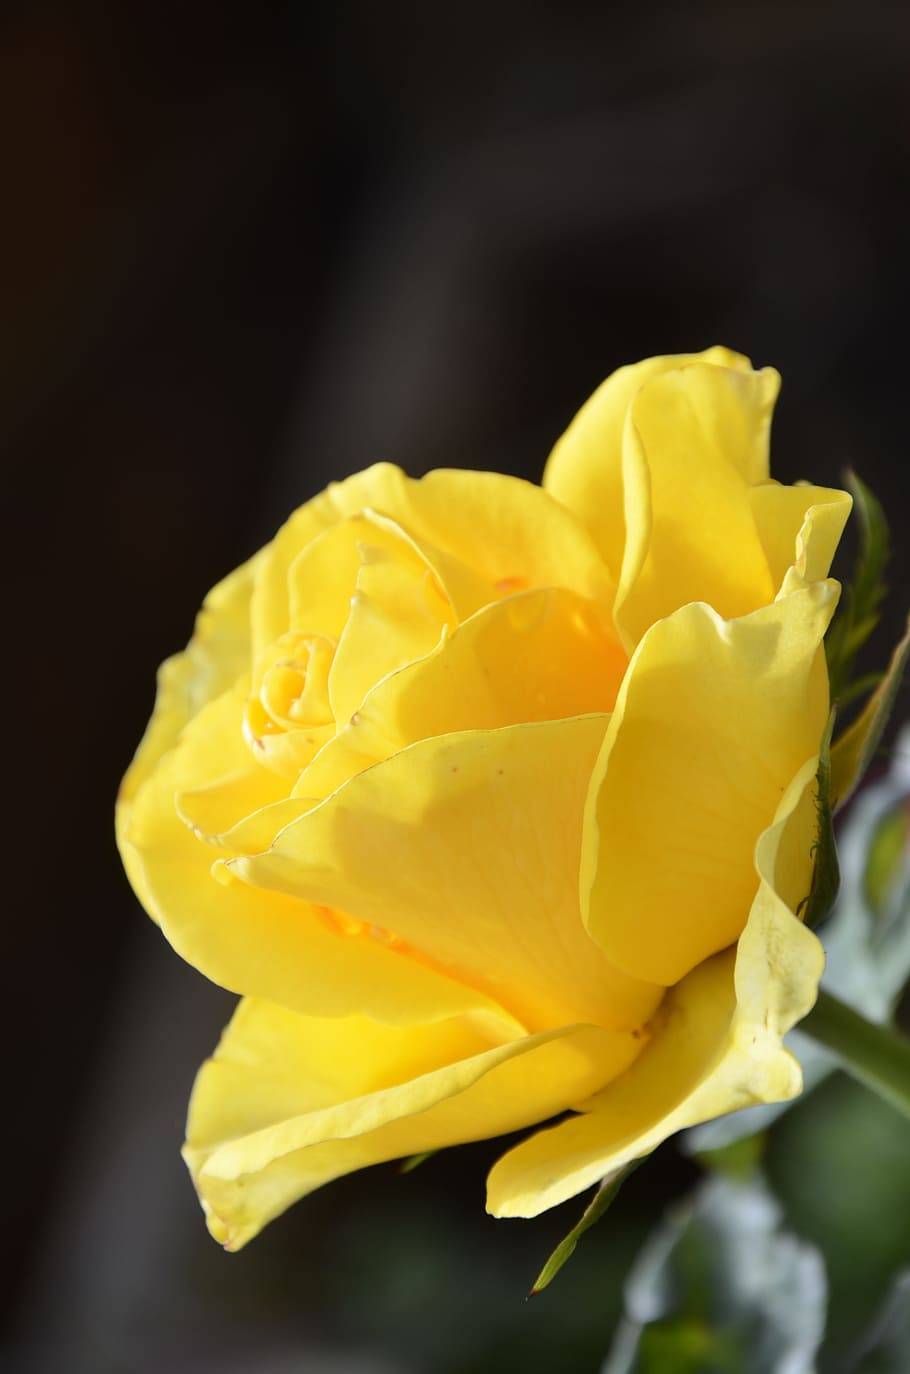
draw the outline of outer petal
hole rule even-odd
[[[608,608],[614,589],[602,560],[576,519],[537,486],[502,474],[438,469],[419,480],[410,479],[398,468],[381,463],[340,483],[330,485],[324,493],[299,509],[275,537],[257,574],[253,605],[254,642],[258,652],[283,632],[289,622],[288,573],[297,555],[323,530],[345,518],[371,509],[403,526],[436,568],[454,601],[461,592],[460,615],[468,615],[486,601],[526,587],[555,585],[571,588]],[[457,570],[472,569],[470,580]]]
[[[163,662],[159,670],[154,711],[134,758],[122,782],[117,799],[116,827],[124,865],[133,888],[141,894],[129,847],[122,844],[122,836],[128,826],[132,802],[140,786],[154,770],[162,756],[174,746],[184,726],[207,703],[227,690],[249,667],[251,635],[250,606],[255,570],[262,558],[261,552],[216,585],[209,593],[196,620],[193,637],[185,650]]]
[[[582,903],[587,926],[612,962],[636,978],[672,985],[708,956],[730,945],[740,934],[755,893],[756,881],[751,859],[756,838],[771,821],[790,778],[810,752],[817,750],[827,717],[827,680],[818,651],[837,598],[837,583],[814,583],[740,620],[724,621],[706,605],[689,605],[650,629],[632,659],[593,774],[586,813],[581,873]]]
[[[358,775],[282,831],[267,854],[229,861],[226,868],[249,883],[343,911],[392,934],[459,979],[481,988],[532,1030],[584,1020],[618,1029],[639,1027],[653,1011],[661,994],[655,986],[617,973],[583,929],[578,906],[578,867],[585,793],[607,722],[601,715],[427,738]]]
[[[269,769],[257,763],[244,738],[242,726],[249,681],[245,675],[229,690],[209,704],[185,728],[180,740],[179,775],[183,783],[173,795],[173,806],[180,818],[201,838],[216,844],[221,835],[250,813],[278,802],[287,795],[287,783]],[[136,833],[134,824],[129,833]]]
[[[625,539],[623,508],[622,447],[627,411],[634,396],[648,380],[696,361],[747,372],[752,368],[748,359],[718,346],[699,353],[655,357],[615,371],[581,408],[551,454],[544,474],[543,485],[589,529],[617,583],[620,575]]]
[[[845,491],[817,487],[807,483],[785,486],[770,482],[754,487],[750,495],[755,522],[762,542],[775,589],[780,589],[789,570],[793,565],[805,581],[821,580],[827,576],[838,544],[852,507],[852,497]]]
[[[158,689],[153,714],[121,789],[121,797],[130,798],[155,766],[158,760],[176,741],[182,728],[208,702],[220,695],[248,670],[251,638],[250,623],[250,605],[255,572],[264,557],[262,551],[220,582],[209,592],[197,617],[192,638],[185,650],[165,661],[159,670]]]
[[[240,1006],[215,1055],[201,1070],[192,1096],[185,1154],[213,1235],[234,1251],[291,1203],[331,1179],[365,1165],[517,1129],[560,1112],[572,1101],[596,1090],[628,1065],[639,1049],[634,1039],[592,1027],[569,1027],[496,1045],[460,1020],[402,1030],[373,1023],[361,1016],[329,1021],[298,1016],[267,1003],[246,1001]]]
[[[811,758],[793,779],[773,825],[762,835],[755,852],[760,885],[734,959],[731,952],[720,954],[695,969],[669,994],[653,1026],[653,1039],[634,1065],[587,1104],[587,1114],[535,1135],[505,1155],[494,1167],[488,1180],[488,1209],[496,1216],[533,1216],[587,1188],[635,1158],[643,1157],[675,1131],[742,1107],[794,1097],[801,1089],[800,1067],[782,1046],[782,1036],[813,1007],[824,959],[821,943],[797,918],[790,903],[800,887],[803,898],[808,890],[817,758]]]
[[[213,879],[212,862],[232,851],[207,844],[179,817],[174,800],[179,796],[188,819],[205,815],[213,831],[230,819],[231,787],[217,793],[217,805],[205,792],[235,766],[234,750],[244,750],[240,732],[241,690],[210,703],[184,730],[180,740],[138,791],[121,826],[120,845],[138,896],[178,952],[214,981],[234,991],[265,997],[309,1014],[336,1016],[360,1011],[394,1023],[427,1022],[469,1012],[514,1027],[514,1021],[480,993],[369,937],[367,933],[345,935],[342,930],[354,930],[304,901]],[[260,781],[266,786],[275,781],[263,768]]]
[[[749,487],[766,476],[770,418],[780,382],[776,371],[746,372],[693,362],[648,380],[630,401],[623,438],[624,508],[627,534],[614,616],[628,644],[635,644],[650,624],[686,603],[704,600],[725,616],[742,615],[772,600],[775,590],[752,510]]]
[[[617,641],[605,632],[594,604],[567,590],[548,588],[523,593],[486,606],[444,638],[432,653],[380,681],[365,698],[351,721],[326,745],[303,772],[293,792],[300,797],[323,798],[353,775],[422,739],[468,729],[484,729],[611,710],[627,662]]]

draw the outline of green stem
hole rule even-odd
[[[829,993],[820,990],[815,1007],[799,1025],[799,1029],[830,1050],[838,1057],[844,1070],[888,1101],[906,1116],[910,1117],[910,1042],[889,1027],[872,1023]]]

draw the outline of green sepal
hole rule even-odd
[[[706,1178],[690,1198],[672,1208],[646,1242],[625,1279],[624,1312],[601,1374],[753,1374],[771,1370],[805,1374],[816,1368],[816,1358],[824,1333],[827,1285],[823,1255],[787,1229],[782,1208],[759,1175],[746,1184],[716,1175]]]
[[[816,804],[817,820],[816,838],[813,850],[814,858],[810,889],[801,913],[807,926],[815,927],[827,916],[836,899],[840,884],[840,873],[833,824],[832,789],[832,749],[831,742],[836,711],[831,708],[819,751]]]
[[[594,1225],[609,1209],[623,1184],[632,1172],[642,1163],[644,1159],[637,1159],[605,1178],[599,1186],[593,1198],[576,1224],[551,1253],[530,1290],[529,1297],[536,1296],[548,1286],[571,1257],[582,1235]]]
[[[399,1172],[403,1175],[409,1174],[438,1152],[437,1150],[427,1150],[429,1151],[420,1152],[404,1159],[399,1166]]]
[[[886,590],[883,578],[884,570],[890,555],[890,541],[887,521],[880,503],[870,490],[854,472],[848,470],[844,480],[854,498],[854,508],[859,526],[859,551],[851,582],[845,590],[840,610],[826,638],[825,644],[832,698],[838,702],[850,688],[856,656],[878,623],[881,603]]]
[[[879,745],[900,687],[910,654],[910,617],[908,617],[907,629],[893,652],[887,669],[857,718],[842,732],[831,748],[831,788],[835,811],[839,810],[853,793],[871,762]]]

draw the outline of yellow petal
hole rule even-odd
[[[604,733],[606,716],[590,716],[486,731],[472,731],[423,740],[354,777],[315,808],[283,829],[268,853],[230,862],[226,868],[248,882],[336,909],[398,937],[456,977],[484,990],[532,1030],[582,1020],[618,1029],[641,1026],[661,996],[655,986],[618,974],[587,934],[579,914],[578,871],[582,816],[589,777]]]
[[[701,353],[656,357],[618,369],[602,384],[584,404],[554,448],[544,473],[544,486],[589,529],[617,583],[620,575],[625,538],[623,506],[622,446],[627,412],[635,395],[648,380],[696,361],[745,372],[752,368],[747,358],[716,346]]]
[[[198,818],[208,788],[232,766],[240,730],[241,691],[212,702],[200,712],[137,793],[118,837],[137,895],[179,954],[213,980],[236,992],[265,997],[308,1014],[337,1016],[359,1011],[393,1023],[426,1022],[466,1013],[512,1025],[511,1019],[482,994],[411,958],[405,950],[391,948],[363,934],[343,934],[344,924],[300,900],[231,883],[216,882],[211,865],[223,851],[200,839],[178,814],[174,799]],[[205,822],[214,832],[227,821],[238,798],[222,796]],[[242,824],[254,828],[256,812]],[[230,831],[223,842],[232,844]]]
[[[227,691],[204,706],[184,727],[179,739],[181,775],[188,785],[177,788],[172,804],[185,824],[212,843],[251,811],[268,806],[286,796],[287,788],[272,773],[256,764],[243,738],[242,723],[249,679],[244,674]],[[132,819],[123,836],[126,843],[135,826]]]
[[[297,554],[288,570],[287,591],[289,606],[289,622],[292,630],[306,635],[317,634],[337,642],[349,618],[351,597],[356,592],[364,564],[375,560],[380,551],[397,563],[410,565],[432,577],[435,573],[434,560],[443,561],[437,550],[426,551],[401,526],[368,508],[355,515],[351,515],[324,530]],[[479,597],[481,605],[488,597],[490,589],[483,584],[482,592],[473,584],[470,593],[463,593],[469,602]],[[442,601],[455,604],[441,578],[436,575],[438,593]],[[461,577],[470,578],[470,569],[461,569]]]
[[[775,590],[751,505],[750,484],[766,475],[770,417],[780,378],[774,371],[743,372],[702,363],[693,363],[647,380],[630,402],[623,439],[624,508],[627,534],[614,615],[628,645],[634,645],[652,623],[688,602],[705,601],[726,617],[746,614],[771,600]]]
[[[274,774],[263,768],[256,769],[251,763],[245,770],[232,773],[200,786],[181,790],[175,794],[174,805],[178,816],[201,838],[214,845],[223,845],[225,836],[250,817],[285,800],[281,784]]]
[[[463,616],[510,590],[549,585],[569,587],[607,607],[612,599],[612,584],[597,550],[572,516],[538,487],[503,474],[439,469],[416,481],[389,464],[380,464],[334,485],[296,512],[273,540],[257,573],[252,610],[255,646],[257,654],[288,627],[290,616],[288,578],[295,559],[320,532],[348,517],[370,510],[399,524],[433,563],[438,554],[438,574],[454,602],[460,592],[469,599],[458,611]]]
[[[347,724],[371,687],[380,679],[430,652],[440,640],[444,631],[455,624],[453,607],[429,568],[419,558],[396,555],[386,549],[364,548],[348,619],[342,633],[329,678],[329,691],[337,725]]]
[[[166,660],[159,669],[154,711],[134,758],[122,782],[117,799],[116,825],[123,861],[132,886],[138,891],[139,874],[134,869],[130,849],[119,840],[128,825],[133,797],[166,752],[174,746],[184,726],[207,703],[227,690],[249,667],[250,642],[250,604],[255,570],[262,557],[262,552],[217,584],[209,593],[197,617],[193,636],[186,650]]]
[[[771,482],[753,487],[750,496],[753,512],[775,589],[780,588],[789,569],[794,566],[806,582],[826,578],[852,506],[852,499],[847,492],[800,483],[794,486],[785,486]]]
[[[488,605],[453,631],[428,655],[380,681],[366,697],[353,718],[316,756],[294,787],[295,795],[307,798],[324,798],[350,776],[419,740],[467,729],[491,729],[509,725],[611,710],[627,660],[616,639],[606,632],[594,605],[570,591],[550,588],[523,593]]]
[[[586,815],[581,874],[582,902],[589,930],[612,962],[636,978],[671,985],[706,957],[730,945],[741,933],[756,890],[751,856],[758,835],[770,823],[790,778],[811,751],[817,751],[828,714],[827,683],[819,648],[836,601],[837,583],[815,583],[740,620],[724,621],[705,605],[689,605],[650,629],[632,659],[593,774]]]
[[[632,1067],[586,1104],[587,1113],[534,1136],[509,1152],[494,1167],[488,1179],[488,1209],[496,1216],[533,1216],[579,1193],[632,1160],[648,1154],[667,1137],[681,1129],[746,1106],[789,1099],[802,1089],[799,1066],[782,1045],[782,1036],[813,1006],[825,958],[819,941],[798,919],[782,892],[785,887],[807,894],[814,823],[813,806],[817,758],[810,758],[799,771],[787,791],[773,825],[760,838],[755,857],[760,886],[736,953],[723,952],[697,967],[669,993],[652,1026],[652,1040]]]
[[[379,1025],[361,1016],[330,1020],[302,1017],[262,1001],[242,1002],[215,1055],[200,1071],[193,1093],[184,1153],[214,1236],[231,1250],[240,1248],[272,1218],[318,1186],[351,1170],[381,1161],[503,1133],[549,1117],[597,1089],[631,1063],[642,1042],[593,1027],[571,1027],[497,1044],[460,1020],[403,1029]]]
[[[315,800],[292,797],[287,797],[281,800],[254,810],[216,836],[206,835],[208,839],[233,856],[257,854],[269,848],[280,831],[292,821],[303,815],[316,804]],[[185,806],[186,794],[182,794],[181,799]],[[182,818],[186,819],[185,811],[181,809]]]

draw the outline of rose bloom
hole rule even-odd
[[[724,349],[657,359],[619,370],[585,404],[555,448],[541,487],[491,472],[435,471],[418,481],[383,463],[335,485],[296,511],[270,544],[209,593],[187,650],[162,665],[154,714],[122,788],[117,815],[120,852],[136,894],[177,952],[243,1000],[193,1088],[184,1153],[213,1235],[233,1251],[310,1190],[362,1166],[563,1119],[507,1151],[488,1176],[488,1209],[497,1216],[533,1216],[585,1189],[688,1124],[799,1092],[801,1072],[780,1038],[813,1004],[824,959],[818,939],[798,919],[811,879],[818,755],[829,709],[823,639],[840,590],[826,573],[851,505],[846,493],[768,478],[768,435],[779,377]]]

